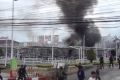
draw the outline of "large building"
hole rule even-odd
[[[54,36],[48,35],[42,35],[38,37],[38,43],[42,46],[53,46],[51,45],[57,46],[59,42],[59,35],[52,35]]]
[[[6,47],[7,49],[7,54],[9,58],[10,56],[11,50],[11,46],[12,40],[9,39],[4,37],[0,37],[0,48],[3,50],[4,56],[6,52]],[[17,56],[17,54],[16,54],[19,47],[20,47],[20,43],[14,40],[13,42],[14,46],[14,55]]]
[[[110,54],[111,56],[111,52],[113,49],[116,53],[117,50],[117,55],[120,55],[120,41],[117,37],[109,35],[108,36],[104,36],[102,37],[100,42],[99,42],[94,46],[97,48],[98,52],[97,56],[101,56],[102,55],[107,58],[109,58]]]
[[[53,46],[58,47],[60,42],[59,41],[59,35],[52,35],[54,36],[48,35],[39,35],[41,36],[37,36],[36,40],[28,42],[23,42],[23,46],[38,46],[45,47],[49,47]]]
[[[108,36],[104,36],[101,38],[101,42],[100,40],[96,45],[96,47],[101,48],[115,48],[115,40],[114,42],[115,38],[109,35]]]

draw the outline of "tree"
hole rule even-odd
[[[96,54],[93,49],[91,49],[87,51],[86,55],[88,60],[90,60],[91,63],[94,62],[92,61],[96,59]]]
[[[0,48],[0,57],[3,56],[4,56],[3,50]]]

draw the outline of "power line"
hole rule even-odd
[[[49,18],[43,19],[35,18],[37,19],[33,18],[26,19],[24,18],[25,19],[16,18],[13,20],[17,21],[29,21],[27,22],[32,21],[44,21],[47,20],[45,21],[51,20],[49,21],[54,20],[59,20],[57,21],[62,20],[74,20],[72,19],[77,20],[79,20],[84,19],[82,18],[73,17],[66,19],[58,19],[54,17],[53,18]],[[91,18],[84,18],[86,19],[90,20],[88,19],[92,20],[90,19],[95,20],[101,20],[110,19],[108,20],[115,19],[120,19],[120,18],[119,14],[118,16],[105,17],[101,17]],[[9,21],[13,19],[7,18],[9,19],[0,19],[0,21]],[[59,17],[63,17],[65,16],[61,16]]]
[[[99,28],[110,29],[117,28],[115,29],[120,28],[120,26],[115,26],[117,27],[91,27],[92,28]],[[29,30],[25,29],[25,30],[14,29],[14,31],[34,31],[34,29]],[[35,31],[42,30],[52,30],[50,29],[35,29]],[[3,30],[5,29],[1,30],[0,28],[0,31],[12,31],[10,30]],[[63,30],[61,29],[55,29],[58,30]],[[89,28],[90,28],[90,27],[89,27]]]
[[[93,15],[99,15],[108,14],[119,13],[120,11],[120,9],[116,9],[118,10],[106,11],[95,13],[91,14]],[[52,17],[50,18],[54,18],[56,17]],[[57,16],[60,17],[62,16]],[[38,12],[37,14],[39,14]],[[1,22],[1,18],[0,20]]]
[[[120,3],[120,1],[116,1],[114,2],[110,2],[106,4],[106,3],[101,4],[100,8],[101,7],[112,6],[116,5],[114,6],[119,5],[120,5],[120,4],[117,3]],[[0,11],[11,10],[13,9],[9,8],[8,9],[4,9],[0,10]],[[23,9],[23,7],[14,7],[18,10],[19,9]],[[24,7],[24,10],[27,10],[31,10],[29,9],[28,9],[29,7],[29,6],[26,6],[26,9]],[[31,9],[33,9],[34,5],[30,5],[30,6]],[[41,10],[43,8],[45,8],[45,6],[41,6]],[[97,4],[99,4],[98,2]],[[94,8],[95,8],[95,7],[94,6]]]
[[[97,15],[100,14],[98,15],[102,14],[100,15],[108,13],[111,14],[118,12],[120,12],[120,9],[109,11],[105,11],[107,10],[102,9],[102,12],[100,11],[96,13],[91,14],[93,15]],[[45,13],[40,13],[36,12],[38,13],[34,12],[32,13],[31,14],[31,15],[44,14],[45,14]],[[46,14],[52,12],[51,11],[47,11],[49,12],[46,12]],[[55,12],[59,11],[57,10],[58,11],[53,11]],[[114,9],[113,7],[112,9]],[[26,14],[25,12],[24,14]]]
[[[30,23],[16,23],[18,24],[14,23],[14,26],[31,26],[35,25],[33,26],[38,25],[56,25],[69,24],[75,24],[88,23],[104,23],[117,22],[115,23],[120,22],[120,19],[116,20],[105,20],[91,21],[74,21],[69,23],[63,22],[58,21],[60,22],[41,22],[43,23],[38,22],[32,23],[34,22]],[[2,24],[0,25],[6,26],[10,26],[10,24],[5,25],[7,24]]]
[[[99,12],[101,13],[94,13],[97,14],[102,14],[103,12]],[[32,15],[34,13],[33,11]],[[106,13],[107,13],[109,12],[104,12]],[[39,14],[41,13],[36,13]],[[112,6],[111,4],[110,6]],[[104,5],[103,7],[105,7]],[[47,13],[49,13],[48,11]],[[110,11],[109,13],[111,13]],[[112,2],[112,4],[113,4],[113,3]],[[104,10],[103,9],[103,11],[104,11]]]

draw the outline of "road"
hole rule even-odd
[[[100,71],[101,75],[101,79],[104,80],[120,80],[120,69],[118,69],[118,67],[111,68],[111,69],[106,66],[103,70]],[[95,68],[92,68],[88,70],[85,71],[86,77],[86,79],[84,80],[88,80],[88,79],[92,70],[93,71],[97,68],[93,67]],[[78,80],[77,77],[77,76],[78,75],[74,74],[70,76],[69,75],[68,80]]]
[[[106,74],[103,76],[102,75],[102,80],[120,80],[120,69],[115,68],[113,69],[109,69],[110,71]]]
[[[106,66],[103,70],[100,71],[101,75],[101,79],[104,80],[120,80],[120,69],[117,68],[119,67],[111,68],[111,69]],[[84,80],[88,80],[88,79],[92,70],[93,71],[97,68],[95,67],[90,69],[89,69],[85,71],[86,79]],[[77,75],[75,74],[68,76],[68,80],[78,80],[77,77]],[[2,76],[5,78],[2,80],[7,80],[8,74],[3,74],[2,72]]]

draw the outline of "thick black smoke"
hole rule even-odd
[[[71,37],[66,40],[69,44],[69,40],[70,41],[74,41],[72,43],[70,42],[70,46],[71,44],[74,45],[75,45],[75,39],[72,35],[76,35],[79,36],[79,39],[83,40],[84,35],[87,33],[88,30],[89,32],[88,28],[91,23],[91,19],[90,21],[84,18],[88,11],[92,9],[94,4],[96,4],[97,0],[56,0],[58,5],[59,5],[64,14],[64,19],[62,21],[67,23],[69,28],[73,29],[75,32],[76,33],[72,34]],[[71,24],[72,23],[74,24]]]
[[[85,35],[85,46],[90,47],[95,45],[95,43],[99,42],[101,40],[101,36],[99,31],[98,28],[94,27],[90,27],[92,28],[89,28]]]
[[[79,43],[79,36],[77,34],[73,33],[74,34],[70,34],[72,35],[64,41],[68,44],[70,45],[68,46],[73,46],[77,44],[78,41]]]

